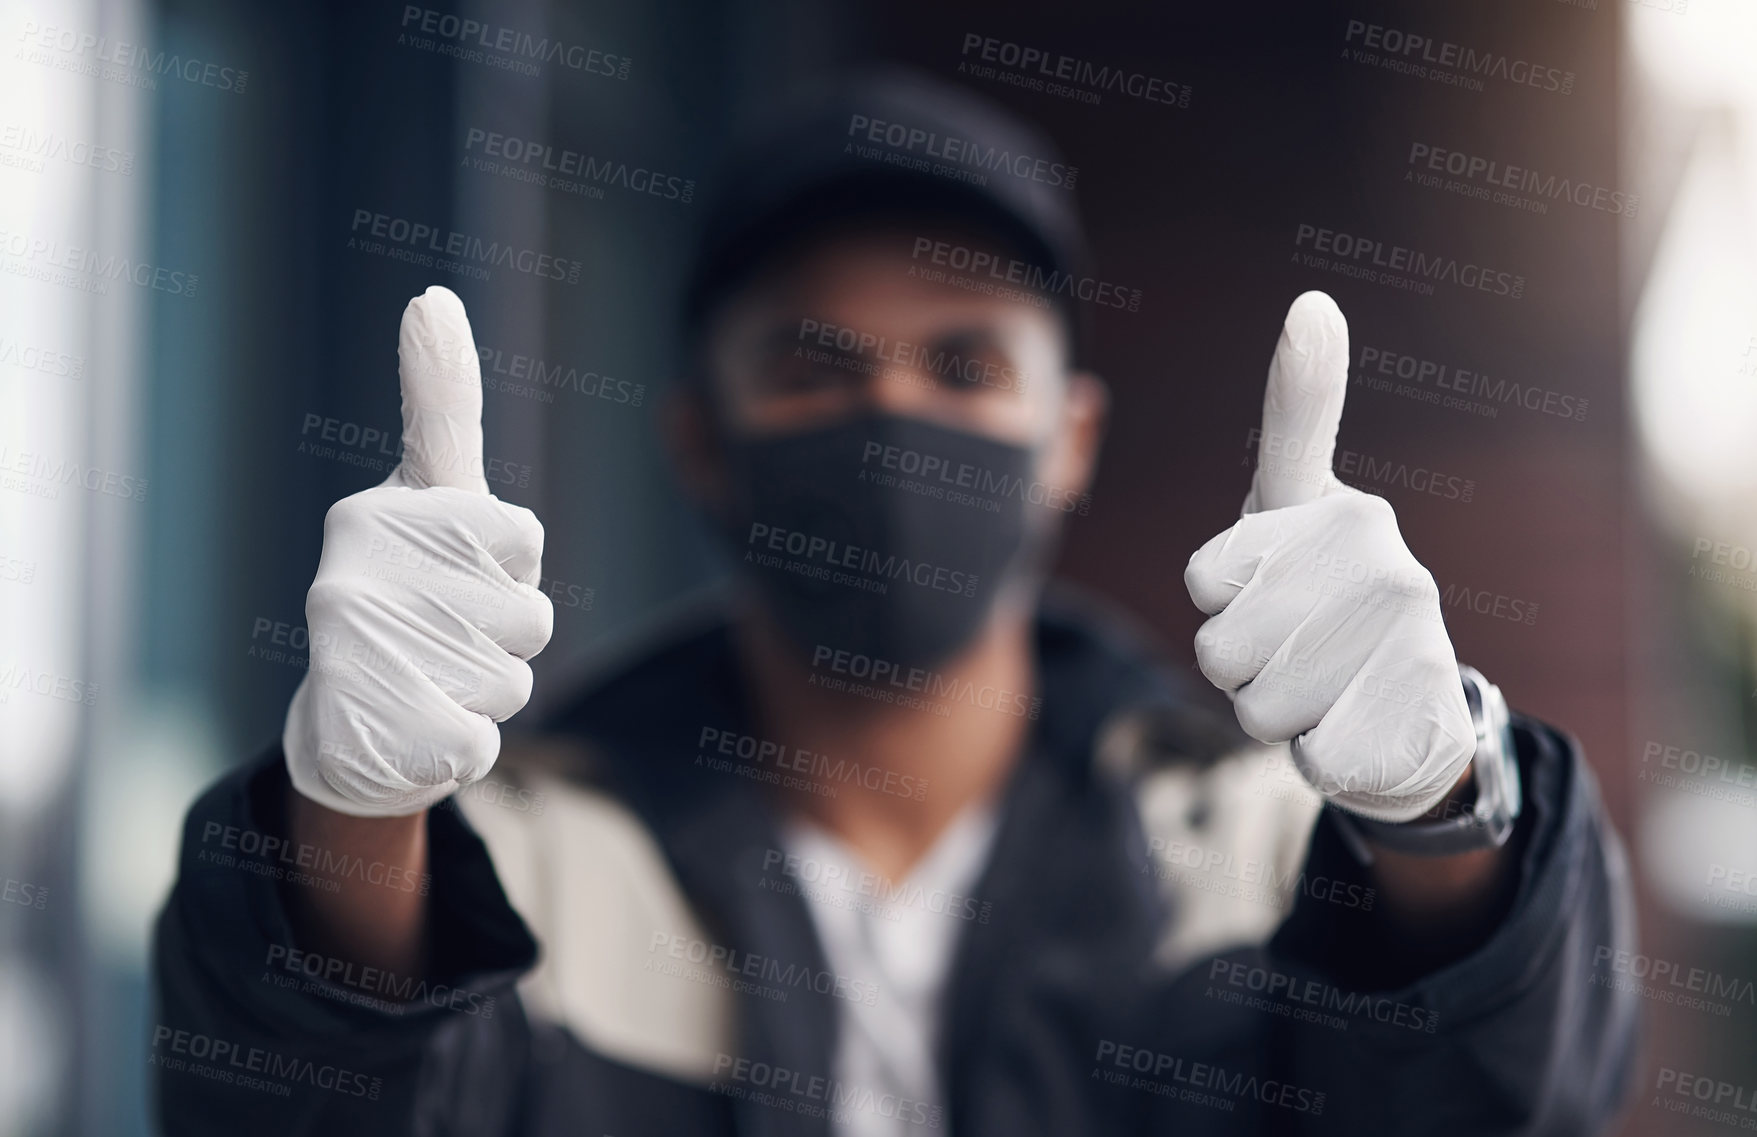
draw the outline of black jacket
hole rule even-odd
[[[1244,946],[1172,973],[1152,963],[1153,946],[1176,916],[1156,881],[1130,778],[1094,759],[1097,737],[1122,708],[1153,706],[1175,737],[1155,744],[1181,762],[1206,762],[1230,737],[1230,725],[1206,718],[1130,640],[1099,620],[1049,606],[1038,627],[1042,701],[1027,753],[1007,786],[996,840],[976,893],[989,907],[961,930],[942,1014],[946,1115],[920,1116],[922,1134],[1587,1133],[1603,1130],[1619,1105],[1636,1042],[1634,999],[1592,981],[1594,949],[1632,947],[1631,895],[1624,860],[1573,740],[1531,719],[1514,720],[1526,799],[1518,893],[1507,918],[1480,950],[1429,975],[1389,988],[1373,976],[1396,973],[1373,913],[1336,897],[1371,895],[1369,880],[1321,816],[1291,911],[1267,943]],[[526,1014],[514,986],[540,948],[505,894],[483,842],[455,810],[430,813],[431,880],[387,885],[430,888],[433,959],[424,985],[363,999],[358,976],[287,979],[275,946],[293,944],[281,898],[303,855],[277,840],[287,784],[278,748],[218,781],[189,812],[178,881],[158,924],[155,948],[156,1008],[149,1045],[161,1125],[167,1133],[249,1134],[747,1135],[828,1135],[826,1109],[898,1109],[831,1078],[836,999],[741,1000],[736,1055],[711,1085],[689,1084],[594,1051],[571,1033]],[[700,722],[747,722],[724,626],[678,637],[591,690],[548,726],[589,743],[595,764],[577,772],[625,802],[655,838],[684,893],[720,942],[740,952],[825,966],[811,917],[799,895],[766,887],[757,860],[777,846],[773,814],[753,781],[703,777],[694,766]]]

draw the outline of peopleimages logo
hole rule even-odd
[[[100,295],[108,294],[108,282],[123,282],[186,298],[195,296],[198,275],[112,254],[107,255],[22,231],[0,229],[0,255],[17,260],[0,262],[0,271]]]
[[[1741,758],[1735,760],[1651,740],[1645,743],[1641,759],[1643,768],[1638,776],[1638,780],[1747,805],[1757,804],[1757,796],[1743,791],[1757,790],[1757,766]],[[1650,767],[1655,766],[1670,773],[1656,771]]]
[[[418,5],[404,5],[398,43],[469,62],[479,62],[529,76],[540,74],[540,63],[555,63],[581,73],[628,80],[632,62],[630,58],[555,39],[459,16]],[[418,34],[431,39],[413,38]]]
[[[889,582],[900,580],[936,591],[975,597],[979,577],[964,571],[901,557],[807,533],[753,521],[748,534],[746,560],[765,568],[776,568],[873,592],[885,592]],[[773,554],[784,554],[801,560],[786,563]],[[846,569],[860,576],[833,570]]]
[[[1547,202],[1562,201],[1601,212],[1634,217],[1639,196],[1585,182],[1549,175],[1527,168],[1415,141],[1409,150],[1405,180],[1433,188],[1444,188],[1467,195],[1540,213],[1547,212]],[[1443,173],[1475,185],[1442,182],[1438,175]]]
[[[575,193],[586,183],[613,186],[635,193],[688,204],[694,199],[695,180],[611,159],[472,127],[466,132],[466,154],[479,153],[512,164],[521,181]]]
[[[85,360],[81,357],[23,342],[0,335],[0,365],[12,366],[57,377],[79,380],[84,378]]]
[[[1099,1041],[1094,1058],[1093,1077],[1111,1085],[1133,1088],[1182,1101],[1232,1111],[1240,1101],[1251,1100],[1312,1115],[1323,1114],[1327,1093],[1281,1081],[1230,1070],[1218,1065],[1105,1039]]]
[[[803,990],[868,1006],[877,1006],[880,988],[877,983],[844,977],[838,973],[710,942],[685,934],[654,931],[647,950],[650,957],[661,954],[677,961],[724,970],[752,981],[772,985],[778,1002],[784,1002],[791,991]],[[643,966],[643,970],[655,970],[650,959]],[[751,992],[774,998],[759,990]]]
[[[1149,839],[1149,863],[1143,863],[1141,873],[1162,880],[1181,882],[1199,890],[1219,893],[1284,910],[1296,892],[1313,900],[1370,912],[1377,892],[1372,888],[1320,876],[1308,877],[1303,868],[1279,872],[1270,860],[1238,857],[1231,852],[1157,836]]]
[[[288,1096],[294,1083],[376,1101],[382,1090],[382,1079],[340,1067],[192,1031],[155,1024],[149,1063],[168,1070],[185,1071],[222,1083]]]
[[[1525,282],[1524,276],[1444,256],[1301,222],[1296,229],[1295,249],[1308,250],[1336,260],[1325,264],[1311,263],[1308,267],[1326,267],[1343,275],[1360,276],[1372,282],[1392,284],[1431,296],[1434,283],[1445,283],[1514,299],[1522,298]]]
[[[12,661],[0,662],[0,702],[8,702],[13,692],[28,691],[43,697],[86,706],[94,705],[99,689],[97,684],[64,675],[45,669],[35,668]]]
[[[970,31],[963,36],[958,72],[1095,105],[1101,102],[1103,93],[1111,93],[1187,110],[1192,92],[1191,86],[1110,66]]]
[[[910,255],[916,261],[925,260],[932,265],[988,279],[971,283],[988,286],[975,289],[1046,306],[1048,296],[1060,295],[1106,307],[1136,312],[1141,307],[1142,291],[1089,277],[1077,276],[1014,258],[1003,258],[994,253],[927,237],[916,237]],[[1001,285],[1012,285],[1028,291],[1011,294],[995,289]],[[932,280],[944,278],[917,271],[912,265],[911,274]],[[964,287],[956,277],[950,283]]]
[[[344,987],[366,995],[358,1004],[393,1014],[401,1014],[415,1003],[492,1019],[496,998],[418,977],[399,976],[396,972],[282,945],[269,944],[264,962],[265,978],[279,986],[289,986],[288,980],[273,975],[274,970],[282,972],[302,990],[334,997],[344,993],[322,989],[323,984]]]
[[[1079,172],[1076,167],[995,146],[988,146],[907,124],[877,119],[861,114],[851,114],[845,151],[859,157],[984,185],[988,174],[1000,173],[1058,188],[1073,189]]]
[[[1509,57],[1503,53],[1482,50],[1416,33],[1350,18],[1346,26],[1345,43],[1369,50],[1358,61],[1397,65],[1388,69],[1406,71],[1414,76],[1482,89],[1481,79],[1496,79],[1562,94],[1572,93],[1575,73]],[[1384,53],[1381,58],[1369,53]]]
[[[1017,367],[942,348],[930,349],[925,346],[810,318],[802,318],[797,338],[800,344],[833,350],[847,355],[919,370],[940,378],[954,378],[968,385],[979,385],[1005,390],[1024,391],[1028,379]],[[848,369],[867,374],[885,374],[885,368],[857,363]],[[807,354],[809,361],[842,365],[835,359],[827,355]]]
[[[1491,378],[1487,373],[1446,364],[1386,348],[1362,346],[1354,383],[1375,390],[1388,391],[1452,409],[1459,409],[1487,417],[1497,417],[1500,407],[1512,406],[1576,421],[1586,421],[1589,399],[1510,380]]]
[[[155,91],[158,77],[165,76],[242,95],[248,84],[249,72],[163,51],[155,52],[143,46],[75,30],[43,25],[26,19],[18,37],[26,49],[37,49],[28,55],[23,49],[13,57],[52,66],[59,66],[47,52],[58,52],[75,58],[81,62],[65,69]]]
[[[1320,979],[1294,975],[1250,965],[1236,960],[1216,959],[1210,965],[1209,982],[1264,995],[1281,1003],[1338,1012],[1343,1015],[1400,1027],[1416,1032],[1432,1034],[1437,1030],[1438,1014],[1432,1009],[1373,994],[1342,989]]]
[[[635,408],[643,405],[645,384],[616,378],[575,365],[548,362],[541,358],[480,344],[477,349],[483,388],[553,404],[555,391],[572,391],[588,397]]]
[[[1655,1086],[1656,1093],[1673,1095],[1655,1097],[1653,1104],[1669,1111],[1718,1122],[1742,1129],[1757,1127],[1757,1088],[1665,1066],[1660,1066]]]
[[[51,500],[58,497],[61,486],[76,485],[88,491],[138,502],[146,500],[148,480],[64,459],[54,459],[42,453],[12,450],[0,444],[0,487]]]
[[[1260,461],[1274,471],[1301,481],[1322,482],[1332,471],[1337,478],[1358,488],[1364,485],[1399,488],[1444,499],[1468,503],[1474,498],[1475,480],[1389,459],[1383,459],[1344,448],[1336,449],[1331,467],[1309,468],[1310,452],[1304,440],[1273,432],[1264,437],[1259,426],[1247,429],[1242,465],[1251,466]]]
[[[738,1100],[771,1106],[800,1116],[826,1118],[845,1125],[855,1111],[871,1114],[896,1124],[938,1129],[943,1118],[942,1106],[815,1074],[809,1074],[782,1066],[721,1053],[717,1055],[714,1070],[715,1081],[708,1086],[709,1090]]]
[[[993,902],[939,888],[929,889],[915,881],[896,882],[875,871],[851,872],[841,864],[770,848],[765,853],[763,867],[765,887],[772,887],[769,883],[776,868],[786,878],[875,900],[884,909],[905,908],[986,925],[991,922]]]
[[[845,758],[833,758],[828,754],[711,726],[703,726],[698,739],[697,766],[716,762],[709,752],[752,766],[766,767],[801,775],[817,782],[859,786],[865,789],[920,801],[925,800],[927,780]]]
[[[14,123],[0,127],[0,150],[9,153],[0,155],[0,164],[15,165],[23,161],[32,172],[40,172],[48,160],[55,160],[100,171],[132,175],[136,159],[133,153],[69,138],[54,131],[37,131],[23,124]]]
[[[41,910],[46,907],[49,891],[49,887],[8,877],[0,887],[0,902],[16,904],[23,907]]]
[[[1539,608],[1538,603],[1483,589],[1473,589],[1468,586],[1451,583],[1446,586],[1441,598],[1442,606],[1450,608],[1462,608],[1480,615],[1485,615],[1529,626],[1535,624]]]
[[[845,690],[883,701],[911,705],[923,698],[941,699],[1036,720],[1040,714],[1041,698],[987,685],[925,668],[904,667],[890,660],[820,644],[813,647],[812,674],[807,684],[834,690]]]
[[[338,891],[340,878],[426,895],[430,894],[431,874],[412,874],[407,868],[378,861],[367,862],[357,856],[242,827],[207,820],[203,827],[197,862],[250,871],[274,879],[286,879],[323,886],[326,891]],[[326,879],[312,878],[312,872]],[[253,859],[240,860],[239,855]]]
[[[1757,573],[1753,573],[1754,558],[1752,549],[1704,537],[1699,537],[1694,540],[1689,576],[1714,583],[1730,585],[1748,591],[1757,591]]]
[[[1705,968],[1681,965],[1675,962],[1601,944],[1594,949],[1595,983],[1633,992],[1655,1000],[1724,1016],[1730,1015],[1734,1002],[1757,1008],[1757,984],[1746,978],[1727,976]],[[1612,976],[1626,977],[1626,983]]]
[[[387,474],[401,462],[404,452],[400,430],[374,427],[312,412],[305,412],[296,453],[359,467],[374,472]],[[528,487],[534,471],[531,466],[491,457],[482,459],[466,458],[447,463],[448,467],[479,475],[492,485]]]
[[[505,267],[530,276],[578,284],[583,271],[582,262],[453,231],[441,230],[433,226],[363,208],[355,208],[350,229],[349,247],[368,252],[385,253],[421,266],[444,266],[444,260],[455,260],[476,279],[487,279],[486,267]],[[369,237],[399,248],[396,252],[365,243]]]
[[[1090,496],[1065,489],[928,452],[868,439],[863,443],[861,479],[959,504],[977,505],[988,512],[999,512],[1001,498],[1009,498],[1063,512],[1090,513]],[[879,470],[890,471],[909,476],[901,480]]]

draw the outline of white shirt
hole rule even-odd
[[[960,932],[970,922],[966,903],[993,846],[997,817],[992,801],[961,811],[903,881],[890,883],[870,905],[839,907],[805,898],[832,973],[879,993],[871,1006],[855,1001],[838,1001],[838,1043],[833,1072],[851,1103],[833,1113],[832,1130],[840,1137],[940,1137],[948,1132],[936,1061],[941,996]],[[796,817],[784,820],[780,837],[788,853],[841,867],[850,881],[871,870],[842,841],[812,822]]]

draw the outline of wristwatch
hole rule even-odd
[[[1441,856],[1504,845],[1511,834],[1522,807],[1521,782],[1507,704],[1500,690],[1473,667],[1460,663],[1459,672],[1475,730],[1476,746],[1471,763],[1475,798],[1469,806],[1447,804],[1458,812],[1442,819],[1392,823],[1372,820],[1330,805],[1333,822],[1355,856],[1365,865],[1373,862],[1370,844],[1408,854]]]

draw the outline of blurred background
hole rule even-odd
[[[656,415],[682,363],[674,323],[678,279],[726,131],[753,107],[806,78],[870,62],[899,62],[980,92],[1039,122],[1068,153],[1103,278],[1142,292],[1139,311],[1096,309],[1093,363],[1112,385],[1114,419],[1091,511],[1069,530],[1062,571],[1137,614],[1186,667],[1198,618],[1180,582],[1188,553],[1234,518],[1250,477],[1266,364],[1287,303],[1309,287],[1330,291],[1350,319],[1355,359],[1340,448],[1344,479],[1392,500],[1410,546],[1441,582],[1452,639],[1514,702],[1580,737],[1634,861],[1642,900],[1642,957],[1594,976],[1650,982],[1644,1061],[1622,1131],[1656,1135],[1706,1130],[1653,1104],[1656,1072],[1667,1067],[1757,1087],[1757,899],[1724,884],[1757,863],[1757,7],[1749,0],[1513,0],[1124,5],[902,0],[830,7],[800,0],[223,3],[219,0],[0,0],[0,980],[0,1134],[146,1134],[149,925],[170,884],[181,816],[202,785],[274,740],[305,659],[303,606],[329,502],[383,480],[397,450],[396,324],[408,298],[439,282],[463,296],[485,355],[487,452],[494,489],[544,518],[556,627],[525,724],[667,610],[719,575],[712,548],[666,472]],[[691,185],[675,199],[607,183],[582,194],[533,184],[483,158],[488,133],[642,168]],[[1510,286],[1488,292],[1445,280],[1415,291],[1341,272],[1312,247],[1323,229],[1485,268]],[[1164,78],[1176,102],[1035,85],[1006,63],[1024,48]],[[395,235],[406,225],[579,261],[575,280],[447,264]],[[1530,65],[1538,81],[1404,66],[1368,26],[1427,36]],[[453,17],[568,46],[543,62],[459,41]]]

